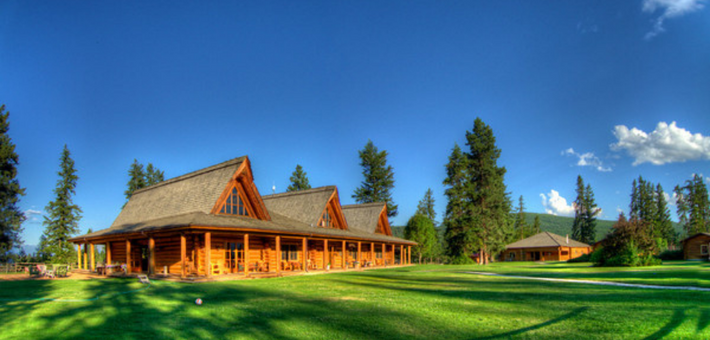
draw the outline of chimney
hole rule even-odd
[[[566,238],[566,243],[569,244],[569,237],[567,233]]]

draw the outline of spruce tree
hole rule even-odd
[[[684,187],[676,186],[675,191],[677,198],[677,213],[681,224],[682,224],[687,236],[691,236],[698,233],[710,231],[710,201],[708,195],[708,191],[703,176],[694,174],[692,179],[687,181]]]
[[[655,227],[653,229],[657,231],[659,237],[665,241],[667,247],[676,242],[676,233],[673,227],[670,215],[670,213],[661,184],[657,184],[656,189],[656,211],[657,215],[655,219]]]
[[[164,172],[159,170],[158,168],[154,167],[152,163],[149,163],[146,168],[145,177],[145,182],[146,186],[150,186],[161,182],[164,181]]]
[[[47,213],[44,219],[45,230],[43,234],[44,238],[44,248],[41,253],[49,255],[54,263],[71,263],[76,257],[76,252],[72,244],[67,240],[79,231],[78,223],[81,218],[81,208],[73,202],[72,196],[76,194],[76,186],[78,178],[74,161],[71,157],[68,147],[65,144],[61,157],[60,171],[58,173],[60,178],[57,182],[57,186],[54,191],[55,195],[55,200],[51,201],[45,209]]]
[[[297,164],[295,169],[290,178],[291,184],[287,187],[287,192],[311,189],[311,185],[309,184],[309,180],[306,173],[303,169],[301,165]]]
[[[473,131],[465,133],[469,152],[464,153],[456,146],[447,166],[447,177],[443,183],[449,187],[447,191],[447,242],[455,261],[465,262],[464,258],[473,250],[478,250],[483,264],[502,250],[512,235],[512,221],[509,214],[512,205],[504,183],[505,167],[498,166],[497,161],[502,151],[496,146],[492,129],[479,118],[475,118]]]
[[[359,203],[385,202],[387,206],[387,215],[391,218],[397,215],[398,211],[398,205],[394,204],[392,197],[391,191],[394,187],[394,172],[392,166],[387,165],[387,157],[388,153],[384,150],[380,152],[370,139],[362,150],[359,151],[359,156],[361,160],[360,164],[363,168],[362,172],[364,179],[361,183],[360,187],[356,188],[352,197]]]
[[[8,134],[9,128],[9,112],[5,112],[5,104],[0,105],[0,262],[6,262],[11,250],[22,246],[21,234],[23,230],[22,223],[26,218],[18,206],[19,201],[21,196],[25,195],[25,189],[20,187],[20,184],[17,178],[17,169],[19,157],[15,151],[15,146]]]
[[[519,198],[519,204],[514,225],[516,240],[521,240],[530,236],[531,236],[531,232],[528,228],[527,223],[525,219],[524,206],[523,196],[521,195]]]
[[[541,233],[541,224],[540,219],[538,215],[536,215],[534,221],[531,232],[531,235],[535,235]]]
[[[481,246],[473,231],[470,207],[466,194],[466,188],[469,184],[468,159],[456,143],[445,167],[447,175],[443,183],[448,188],[444,191],[447,198],[446,210],[444,219],[445,233],[446,251],[451,260],[455,264],[467,263],[471,261],[468,255]]]
[[[575,211],[575,217],[572,228],[572,238],[583,243],[591,244],[595,242],[596,234],[596,217],[601,210],[596,205],[593,192],[590,184],[585,187],[584,182],[581,176],[578,176],[576,189],[577,197],[574,203]]]
[[[143,165],[136,160],[138,159],[134,159],[134,161],[131,165],[128,172],[129,176],[129,180],[127,184],[127,190],[123,193],[126,195],[126,199],[129,200],[134,192],[146,186],[146,174]]]
[[[423,198],[419,202],[417,208],[416,214],[420,214],[426,216],[431,220],[435,227],[437,224],[435,219],[436,217],[436,213],[434,207],[435,202],[431,188],[428,188]]]

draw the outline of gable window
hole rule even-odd
[[[708,255],[708,245],[701,245],[701,255]]]
[[[236,188],[232,188],[232,190],[225,203],[219,212],[222,214],[234,215],[249,216],[249,213],[246,206],[244,201]]]
[[[329,209],[326,208],[326,209],[322,216],[321,221],[321,225],[322,227],[331,228],[333,227],[332,220],[332,218],[329,212]]]

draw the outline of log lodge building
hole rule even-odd
[[[78,246],[78,261],[82,269],[95,270],[94,245],[105,245],[107,267],[120,267],[128,274],[165,275],[184,278],[207,278],[220,275],[231,275],[239,277],[280,275],[285,272],[318,271],[328,269],[348,269],[409,264],[411,260],[411,247],[415,242],[393,237],[388,220],[385,202],[341,206],[337,188],[333,186],[261,196],[253,182],[253,177],[249,159],[244,156],[135,191],[110,228],[70,239]]]

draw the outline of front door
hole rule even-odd
[[[141,253],[140,264],[141,272],[146,273],[148,272],[149,252],[149,250],[147,246],[140,246],[140,255]]]

